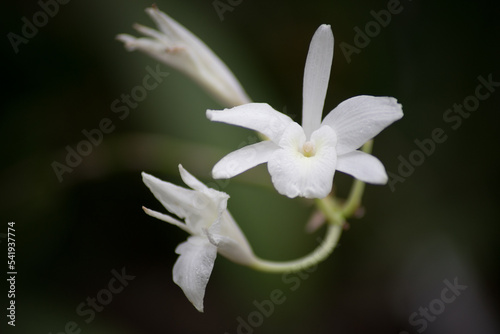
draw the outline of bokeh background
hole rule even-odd
[[[209,176],[212,165],[225,154],[256,138],[252,131],[207,121],[204,110],[222,107],[190,80],[166,66],[161,66],[171,74],[122,120],[111,109],[111,102],[141,83],[149,66],[154,68],[158,62],[142,54],[126,52],[115,36],[120,33],[136,34],[131,25],[136,22],[154,26],[144,11],[151,1],[72,1],[60,5],[59,12],[15,53],[6,35],[10,32],[20,35],[24,16],[30,21],[41,5],[33,0],[1,4],[2,56],[0,194],[0,233],[7,233],[7,222],[15,221],[17,273],[16,290],[17,319],[15,328],[6,325],[7,298],[1,297],[2,328],[14,333],[198,333],[419,333],[498,333],[499,293],[498,160],[497,156],[500,86],[455,130],[442,119],[445,111],[475,93],[479,75],[500,83],[498,10],[493,1],[444,1],[401,0],[402,11],[348,62],[339,45],[343,42],[354,46],[355,26],[363,30],[373,18],[370,12],[387,9],[389,1],[233,1],[221,20],[211,0],[157,0],[157,5],[205,41],[233,70],[253,100],[266,102],[301,121],[303,67],[310,39],[320,23],[331,23],[335,38],[335,54],[325,112],[351,96],[363,94],[395,96],[404,106],[405,117],[376,137],[374,153],[396,175],[401,161],[418,149],[414,141],[428,139],[436,128],[442,128],[447,138],[403,181],[390,186],[368,186],[364,198],[365,217],[352,220],[333,255],[311,272],[286,276],[256,272],[218,257],[206,291],[204,314],[198,313],[172,281],[172,267],[176,259],[175,247],[187,237],[183,231],[143,214],[142,205],[161,211],[161,206],[141,182],[141,170],[180,185],[177,169],[179,163],[205,182],[232,195],[228,206],[260,257],[278,260],[292,259],[312,251],[325,228],[308,235],[303,229],[314,208],[308,200],[282,198],[272,187],[264,165],[226,182],[215,183]],[[65,161],[67,144],[74,149],[85,138],[81,131],[96,129],[103,118],[109,118],[115,127],[60,183],[51,164]],[[122,268],[135,278],[91,319],[77,313],[77,306],[98,294]],[[409,324],[409,316],[439,299],[446,280],[468,287],[425,327]],[[276,288],[287,298],[253,328],[237,328],[258,310],[253,302],[267,300]],[[335,188],[340,197],[347,193],[352,178],[336,174]],[[6,240],[0,237],[2,276],[7,272]],[[3,278],[1,296],[8,292]]]

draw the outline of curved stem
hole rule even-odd
[[[269,272],[286,272],[299,271],[312,266],[326,259],[332,252],[336,246],[342,233],[345,221],[339,206],[332,197],[328,196],[322,199],[316,199],[316,203],[328,219],[329,222],[326,235],[319,246],[310,254],[297,260],[278,262],[280,261],[270,261],[261,259],[257,257],[256,261],[251,265],[252,269]]]
[[[250,266],[252,269],[269,272],[288,272],[299,271],[312,266],[326,259],[331,253],[337,244],[343,229],[342,224],[329,224],[326,236],[320,245],[311,254],[293,261],[283,261],[285,262],[263,260],[259,258]]]

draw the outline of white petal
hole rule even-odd
[[[223,179],[230,178],[258,165],[267,162],[275,150],[279,149],[279,146],[270,141],[263,141],[258,143],[246,146],[227,155],[223,158],[213,167],[212,173],[213,179]]]
[[[185,242],[180,244],[176,249],[176,253],[180,255],[173,268],[173,281],[181,287],[189,301],[195,306],[198,311],[203,312],[203,301],[206,287],[212,271],[217,252],[217,248],[209,242],[206,238],[200,237],[191,237]]]
[[[214,223],[207,231],[207,235],[211,243],[217,246],[218,252],[233,262],[245,265],[250,265],[257,260],[247,240],[229,212],[227,210],[221,215],[221,219]]]
[[[197,196],[195,191],[180,187],[171,183],[163,181],[149,174],[143,172],[142,175],[143,181],[153,194],[161,203],[166,209],[181,218],[186,218],[194,204],[198,201]]]
[[[298,196],[310,198],[324,198],[329,194],[332,188],[333,178],[335,171],[337,157],[335,150],[335,134],[331,128],[327,127],[322,127],[313,133],[310,140],[317,143],[315,156],[306,157],[299,151],[304,142],[305,136],[302,129],[298,125],[292,124],[284,134],[281,143],[282,149],[278,150],[271,158],[268,163],[268,170],[271,175],[273,183],[278,192],[291,198]]]
[[[305,67],[303,85],[303,108],[302,125],[307,138],[309,138],[313,131],[319,128],[321,121],[323,108],[329,80],[333,56],[334,40],[330,26],[323,24],[316,31],[311,41]]]
[[[170,38],[167,36],[154,29],[144,26],[140,24],[134,24],[133,27],[139,32],[146,36],[151,37],[150,41],[151,40],[157,40],[158,42],[162,42],[163,46],[165,47],[169,46],[171,47],[175,47],[176,43],[174,39]]]
[[[386,127],[403,116],[402,107],[395,98],[389,97],[357,96],[342,102],[325,117],[322,124],[330,126],[335,130],[338,139],[337,148],[337,152],[339,155],[350,152],[360,147],[366,142],[374,137]]]
[[[116,39],[124,43],[124,45],[128,52],[129,51],[134,51],[136,48],[135,42],[138,39],[128,34],[120,34],[116,36]]]
[[[163,214],[159,212],[143,207],[144,212],[152,217],[156,218],[163,221],[167,222],[176,226],[191,234],[193,233],[187,226],[186,224],[168,215]]]
[[[212,121],[221,122],[239,126],[257,131],[262,133],[268,137],[274,142],[278,143],[284,130],[293,120],[286,115],[275,110],[266,103],[250,103],[229,109],[219,110],[207,110],[207,118]]]
[[[181,218],[185,219],[187,228],[191,234],[198,235],[203,235],[203,229],[207,228],[213,224],[227,207],[227,201],[229,197],[227,194],[208,188],[202,189],[202,191],[196,190],[192,190],[177,186],[168,182],[163,181],[146,173],[142,173],[144,182],[166,209]],[[189,179],[188,175],[184,173],[183,177],[191,184],[195,185],[194,180],[199,181],[195,179]],[[154,217],[165,220],[159,217]]]
[[[203,191],[209,189],[207,186],[197,179],[185,169],[183,167],[180,163],[178,166],[181,177],[184,183],[194,190]]]
[[[182,42],[184,39],[197,38],[184,27],[163,12],[162,12],[155,7],[150,8],[146,8],[146,12],[155,22],[157,26],[166,37],[176,43]]]
[[[337,170],[353,176],[354,177],[364,182],[375,184],[387,184],[388,178],[384,166],[376,157],[361,151],[354,151],[349,153],[338,156],[337,166]]]
[[[227,207],[227,200],[229,199],[229,195],[225,193],[208,187],[197,179],[179,164],[179,169],[181,177],[185,184],[195,190],[198,196],[196,205],[196,209],[201,211],[210,209],[217,212],[220,216],[226,209]]]
[[[183,72],[187,75],[192,77],[196,75],[192,63],[187,57],[185,49],[176,47],[169,42],[164,41],[164,39],[160,40],[147,38],[136,38],[130,35],[124,34],[120,34],[116,38],[124,43],[127,50],[130,51],[138,50],[147,54],[153,58],[179,71]],[[155,31],[154,30],[147,28],[151,31]]]

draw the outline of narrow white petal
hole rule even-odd
[[[180,163],[178,166],[181,177],[184,183],[194,190],[203,191],[209,189],[208,187],[196,178],[185,169],[184,168]]]
[[[127,50],[128,51],[132,51],[136,49],[135,42],[138,39],[128,34],[120,34],[116,36],[116,39],[124,43],[124,45]]]
[[[164,45],[158,41],[147,38],[137,38],[133,36],[126,34],[121,34],[116,36],[116,39],[124,43],[125,48],[129,51],[139,50],[148,53],[163,53],[165,49],[165,45]]]
[[[164,40],[160,40],[148,38],[136,38],[130,35],[125,34],[121,34],[116,37],[116,39],[124,43],[125,48],[129,51],[133,51],[138,50],[147,54],[158,61],[166,64],[179,71],[183,72],[187,75],[191,76],[195,75],[194,69],[190,65],[189,59],[186,56],[186,50],[181,48],[177,48],[170,43],[166,43]]]
[[[278,148],[280,147],[271,141],[264,141],[247,146],[230,153],[223,158],[213,167],[212,174],[213,178],[218,179],[223,179],[230,178],[258,165],[267,162],[271,156]]]
[[[313,131],[320,127],[324,103],[328,86],[333,56],[334,44],[334,38],[330,26],[323,24],[316,31],[311,41],[305,67],[303,85],[303,108],[302,125],[307,138],[309,138]]]
[[[173,40],[168,38],[167,36],[151,28],[144,26],[140,24],[134,24],[133,27],[139,32],[146,36],[151,37],[154,41],[155,39],[164,43],[165,43],[165,47],[169,45],[174,46],[175,44]]]
[[[184,39],[189,36],[189,37],[193,36],[189,31],[177,22],[163,12],[162,12],[155,7],[146,8],[146,12],[156,24],[163,34],[170,39],[175,43],[181,42]]]
[[[338,156],[337,166],[337,170],[353,176],[354,177],[366,183],[379,184],[387,184],[388,178],[384,167],[380,160],[369,154],[359,151],[354,151],[349,153]]]
[[[152,217],[156,218],[174,225],[191,234],[192,234],[192,232],[185,223],[182,222],[168,215],[163,214],[159,212],[143,207],[144,212]]]
[[[268,137],[273,141],[278,143],[284,130],[293,120],[286,115],[273,109],[272,107],[265,103],[250,103],[229,109],[219,110],[206,110],[207,118],[212,121],[220,122],[234,125],[254,130],[262,133]]]
[[[171,183],[163,181],[153,176],[143,172],[142,174],[143,180],[145,184],[166,209],[181,218],[185,218],[189,215],[194,203],[198,202],[197,196],[195,191],[180,187]]]
[[[195,306],[198,311],[203,312],[203,301],[207,284],[213,268],[217,253],[217,248],[209,242],[207,238],[197,236],[189,238],[186,242],[180,244],[176,249],[176,253],[180,255],[173,268],[173,281],[181,287],[189,301]]]
[[[357,149],[366,142],[374,137],[386,127],[403,116],[402,107],[395,98],[389,97],[357,96],[342,102],[325,117],[322,124],[332,127],[338,136],[337,151],[339,155],[350,152]]]
[[[271,175],[273,183],[278,192],[291,198],[299,196],[310,198],[325,198],[331,191],[336,166],[335,135],[332,129],[328,127],[322,127],[313,133],[310,140],[316,142],[316,151],[314,156],[306,157],[299,151],[304,142],[305,137],[301,128],[291,125],[284,134],[280,146],[283,148],[275,152],[268,163],[268,170]]]

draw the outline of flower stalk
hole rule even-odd
[[[289,272],[295,272],[309,268],[326,259],[332,252],[336,246],[341,235],[343,228],[341,223],[337,224],[329,224],[327,228],[327,232],[325,237],[321,244],[310,254],[296,260],[279,262],[281,261],[269,261],[258,258],[250,267],[256,270],[274,273]]]
[[[359,180],[360,179],[355,179],[352,186],[346,201],[343,206],[342,211],[344,217],[350,217],[355,214],[358,209],[361,205],[361,200],[365,187],[365,183]],[[362,151],[368,154],[372,153],[373,143],[373,139],[363,144]]]

